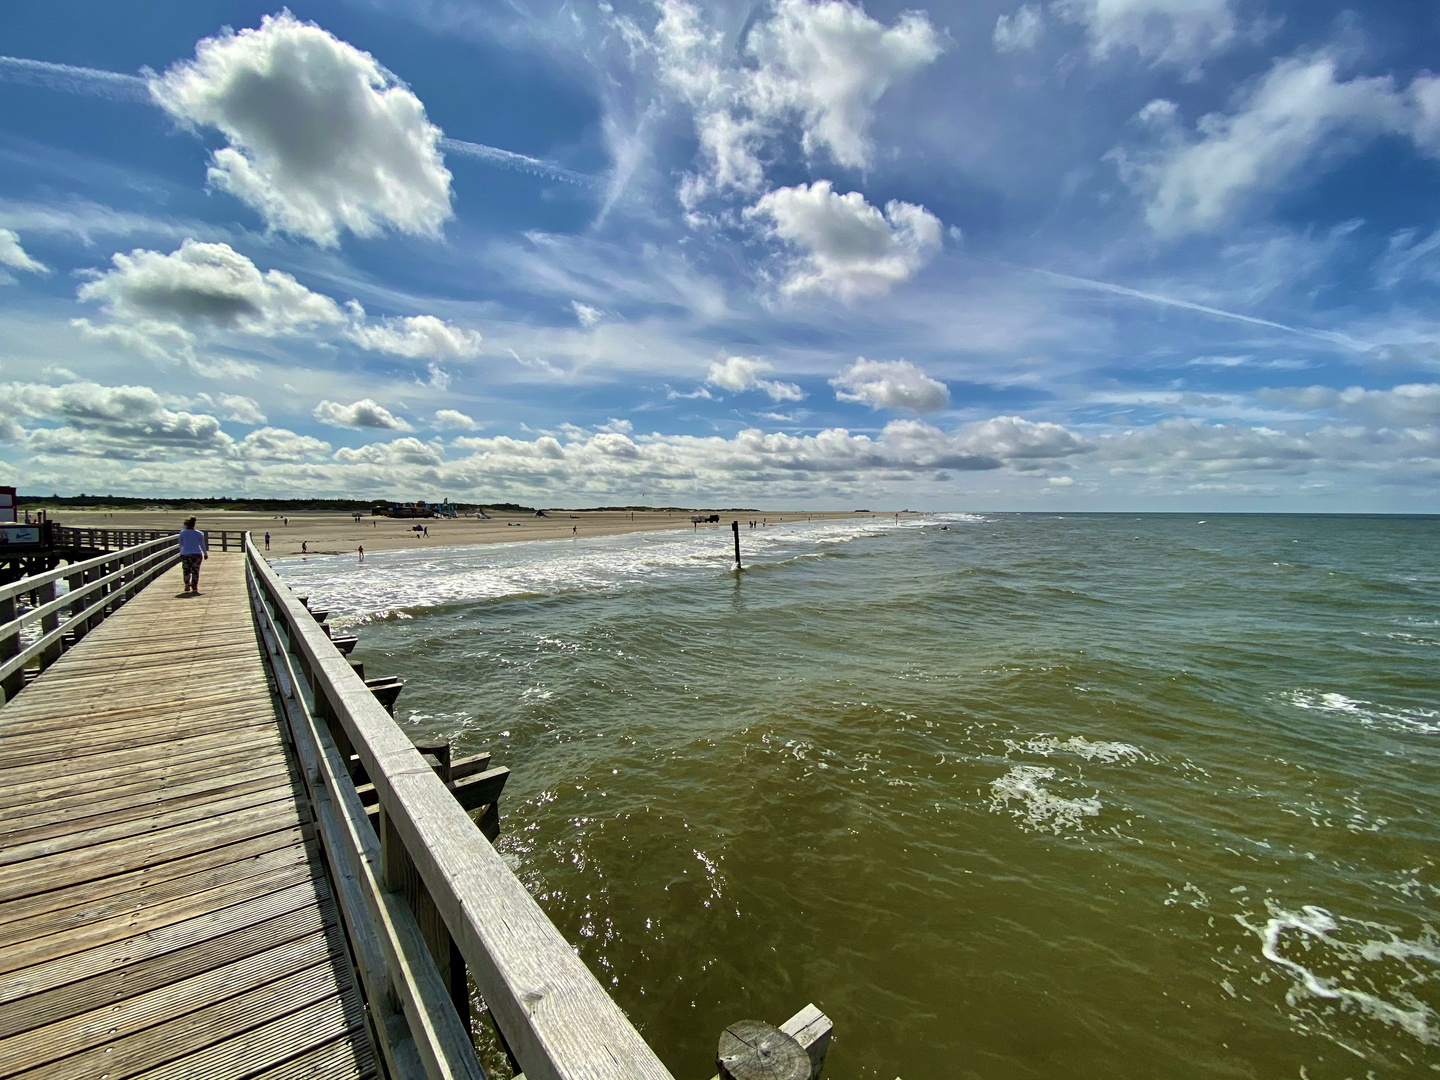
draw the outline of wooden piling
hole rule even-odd
[[[737,519],[732,522],[732,530],[734,541],[735,565],[736,570],[742,570],[740,548],[739,525]]]
[[[717,1054],[717,1064],[721,1080],[811,1080],[811,1062],[805,1050],[795,1038],[770,1024],[756,1020],[742,1020],[728,1026],[720,1036]]]

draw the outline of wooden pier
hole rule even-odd
[[[466,775],[436,747],[413,745],[331,638],[328,626],[282,583],[248,538],[228,542],[202,566],[200,595],[182,595],[173,537],[161,537],[0,588],[0,911],[0,1080],[387,1078],[391,1080],[484,1080],[471,1035],[480,1001],[515,1070],[531,1080],[672,1080],[671,1075],[516,878],[476,822],[494,831],[506,770],[474,758]],[[790,1019],[776,1035],[803,1048],[818,1080],[830,1038],[831,1022],[812,1004]]]
[[[205,565],[200,596],[180,596],[180,570],[173,568],[59,659],[0,714],[0,1077],[84,1077],[373,1077],[376,1067],[357,981],[317,847],[303,783],[281,732],[249,609],[242,554],[214,555]]]

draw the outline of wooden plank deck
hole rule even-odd
[[[242,554],[215,554],[203,566],[201,595],[182,597],[179,567],[163,575],[92,632],[0,711],[0,1076],[62,1080],[203,1077],[208,1080],[375,1077],[378,1070],[349,953],[313,833],[304,787],[275,708],[246,595]]]

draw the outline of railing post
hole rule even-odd
[[[469,992],[469,982],[464,960],[391,821],[382,799],[378,823],[381,846],[381,879],[384,889],[401,894],[405,897],[465,1031],[473,1039],[473,1021]]]
[[[88,574],[83,571],[67,575],[66,580],[72,594],[79,591],[86,582]],[[88,606],[90,601],[88,597],[79,597],[71,601],[69,609],[71,618],[75,619]],[[85,636],[89,628],[88,620],[73,623],[76,644]]]
[[[56,583],[52,580],[42,584],[34,590],[38,604],[42,605],[56,599],[57,595]],[[39,658],[42,671],[53,663],[60,655],[63,648],[58,640],[41,651]],[[56,629],[59,624],[59,613],[57,609],[41,617],[41,632],[42,636]]]
[[[4,662],[20,651],[19,638],[19,624],[14,621],[16,614],[16,600],[12,597],[0,598],[0,662]],[[5,679],[0,685],[6,701],[12,700],[23,686],[23,672],[17,671]]]

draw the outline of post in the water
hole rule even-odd
[[[735,563],[734,570],[738,572],[743,569],[741,562],[740,551],[740,543],[738,519],[732,522],[732,530],[734,538]]]

